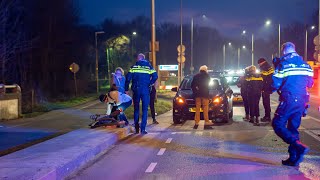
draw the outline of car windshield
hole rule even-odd
[[[230,86],[235,85],[236,85],[240,77],[238,76],[227,76],[226,78],[227,82]]]
[[[221,79],[217,77],[211,77],[209,84],[209,89],[212,90],[218,90],[222,89],[221,83]],[[193,79],[191,78],[187,78],[189,79],[184,79],[181,84],[180,88],[183,90],[191,90],[191,84]]]

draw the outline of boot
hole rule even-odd
[[[271,118],[267,116],[263,116],[265,117],[261,118],[261,121],[264,122],[271,122]]]
[[[292,144],[292,145],[296,152],[296,157],[294,161],[293,160],[293,165],[296,166],[298,166],[303,160],[304,155],[308,153],[310,149],[309,147],[302,143],[298,140],[296,141]]]
[[[282,160],[282,164],[288,166],[295,166],[295,165],[294,161],[296,160],[296,156],[297,154],[293,146],[294,145],[290,145],[288,150],[289,154],[289,155],[288,159],[284,160]]]
[[[135,124],[135,132],[136,130],[135,134],[139,134],[140,127],[139,124]]]
[[[249,122],[252,123],[254,123],[254,117],[250,117],[250,118]]]
[[[153,120],[153,124],[159,124],[159,122],[154,118]]]
[[[259,126],[260,125],[259,121],[259,118],[257,117],[255,117],[255,120],[254,124],[255,126]]]
[[[248,114],[247,113],[245,117],[243,117],[243,120],[248,121],[246,120],[250,120],[250,118]]]

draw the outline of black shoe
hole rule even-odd
[[[213,127],[209,125],[204,125],[204,129],[207,130],[213,129]]]
[[[310,149],[310,148],[303,144],[299,141],[296,141],[293,145],[293,146],[297,153],[295,160],[293,162],[295,166],[298,166],[303,160],[304,155],[308,153]]]
[[[255,119],[254,117],[254,125],[256,126],[260,126],[259,119],[257,116]]]
[[[254,117],[250,117],[250,118],[249,122],[252,123],[254,123]]]
[[[282,165],[291,166],[296,166],[292,159],[292,158],[289,157],[288,159],[284,160],[282,160]]]
[[[270,117],[266,117],[266,116],[260,119],[262,120],[260,121],[265,122],[271,122],[271,118]]]
[[[195,124],[193,128],[193,129],[197,129],[199,125]]]
[[[140,128],[139,124],[135,124],[135,132],[136,130],[135,134],[139,134]]]
[[[153,124],[159,124],[159,122],[155,120],[153,120]]]
[[[149,133],[145,130],[141,131],[141,134],[147,134]]]

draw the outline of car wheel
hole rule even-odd
[[[174,108],[173,111],[173,123],[176,124],[180,124],[181,122],[181,117],[176,115],[174,115]]]

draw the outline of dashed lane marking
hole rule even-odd
[[[156,167],[157,163],[151,163],[148,167],[145,172],[148,173],[154,172],[153,171],[155,167]]]
[[[161,148],[157,154],[159,156],[163,155],[166,150],[166,148]]]
[[[176,134],[178,132],[173,132],[170,134]]]
[[[167,144],[171,143],[171,142],[173,138],[168,138],[165,143]]]
[[[315,134],[312,132],[308,130],[303,131],[305,132],[309,135],[316,139],[318,141],[320,141],[320,137]]]

